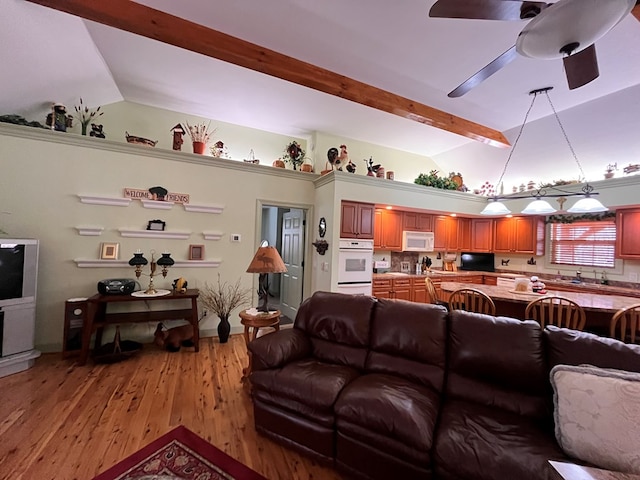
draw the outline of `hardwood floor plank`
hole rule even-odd
[[[0,480],[47,480],[90,479],[180,424],[188,428],[231,456],[272,480],[338,480],[342,477],[331,469],[320,465],[257,434],[254,427],[252,404],[248,390],[241,381],[243,367],[248,363],[243,336],[233,334],[227,344],[220,344],[216,338],[201,339],[199,352],[183,348],[180,352],[170,353],[149,344],[138,355],[119,363],[76,365],[74,359],[62,360],[59,354],[44,354],[30,370],[0,379]]]

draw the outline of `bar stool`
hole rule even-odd
[[[496,312],[496,308],[492,299],[483,292],[472,288],[463,288],[453,292],[449,300],[449,306],[450,310],[463,310],[471,312],[487,314],[495,316]]]
[[[582,307],[575,302],[567,298],[559,296],[547,296],[531,301],[527,306],[525,310],[525,319],[535,319],[543,328],[547,325],[554,325],[558,327],[574,329],[582,331],[586,322],[586,316]]]
[[[640,343],[640,303],[621,309],[614,314],[610,322],[610,336],[627,343]]]

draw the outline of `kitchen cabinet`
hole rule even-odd
[[[444,215],[438,215],[433,217],[434,225],[433,229],[434,233],[434,250],[439,251],[454,251],[458,250],[458,226],[457,219],[458,218]]]
[[[456,219],[458,228],[458,239],[457,246],[456,250],[461,251],[472,251],[472,223],[470,218],[457,217]]]
[[[493,276],[486,275],[484,276],[483,277],[483,284],[488,285],[497,285],[497,277]]]
[[[496,219],[494,223],[494,252],[499,253],[524,253],[536,255],[544,255],[544,217],[532,216],[525,217],[517,217]]]
[[[618,209],[616,212],[616,227],[617,231],[616,250],[616,257],[626,259],[640,259],[640,209]]]
[[[475,218],[471,220],[471,252],[492,252],[493,244],[493,219],[477,219]]]
[[[412,293],[412,280],[408,275],[407,277],[376,279],[373,280],[372,294],[374,297],[381,298],[398,299],[411,301]]]
[[[433,215],[429,214],[420,213],[414,212],[403,212],[403,225],[402,229],[408,231],[433,232]]]
[[[395,210],[376,209],[374,215],[375,215],[374,224],[374,249],[381,249],[398,251],[402,251],[403,219],[403,213]]]
[[[359,203],[361,202],[342,201],[341,208],[341,219],[340,238],[373,239],[374,219],[374,214],[375,208],[373,204]]]
[[[425,276],[416,276],[411,279],[412,281],[412,286],[411,301],[419,303],[427,303],[427,297],[425,283]]]

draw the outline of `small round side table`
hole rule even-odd
[[[252,365],[252,355],[248,348],[249,343],[257,338],[258,332],[260,328],[272,327],[279,332],[281,312],[279,310],[267,313],[260,313],[256,315],[251,315],[247,313],[247,310],[244,310],[239,313],[241,323],[244,327],[244,337],[247,349],[249,360],[248,366],[243,371],[243,380],[250,376]]]

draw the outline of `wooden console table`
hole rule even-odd
[[[138,297],[130,295],[108,295],[96,294],[87,300],[87,313],[84,319],[82,335],[82,347],[78,363],[83,366],[89,357],[91,337],[94,331],[96,332],[95,345],[96,350],[101,344],[103,331],[105,326],[126,323],[158,322],[163,320],[184,319],[193,325],[195,351],[199,351],[199,327],[197,307],[198,289],[189,289],[184,293],[177,293],[173,290],[169,295],[159,296]],[[138,311],[118,313],[107,313],[107,305],[112,304],[119,304],[135,302],[164,302],[190,299],[190,308],[148,311]]]

